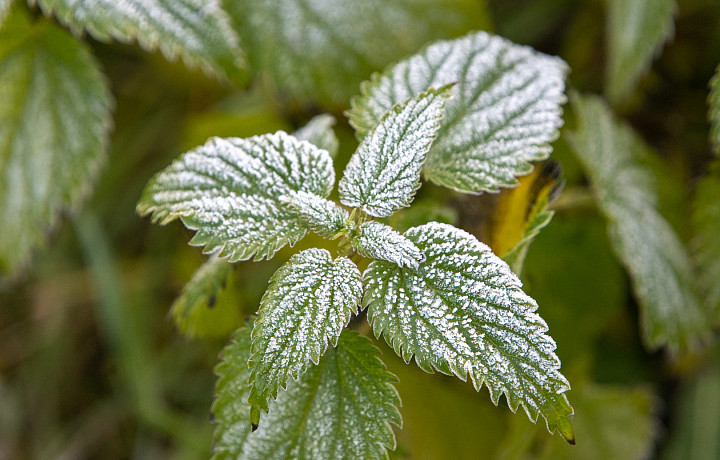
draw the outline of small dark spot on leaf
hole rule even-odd
[[[211,295],[208,301],[208,308],[211,309],[216,305],[217,299],[215,295],[212,296]]]
[[[251,422],[251,426],[252,432],[255,432],[258,428],[258,424],[252,423]]]
[[[213,412],[211,411],[209,414],[209,419],[210,423],[214,423],[216,420],[216,418]]]

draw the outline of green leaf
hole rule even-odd
[[[711,168],[711,172],[697,184],[693,204],[692,220],[694,233],[693,259],[698,272],[698,285],[702,294],[702,301],[706,311],[714,314],[716,320],[720,319],[720,266],[720,238],[718,238],[718,229],[720,229],[720,162],[716,161]]]
[[[546,334],[547,324],[536,312],[537,304],[521,290],[521,283],[505,263],[469,233],[445,224],[430,223],[408,230],[404,235],[426,254],[427,260],[415,271],[386,262],[372,262],[364,274],[366,289],[363,304],[368,306],[368,317],[377,336],[383,334],[386,340],[407,363],[414,354],[417,365],[429,373],[435,369],[465,380],[469,374],[477,390],[485,383],[495,404],[504,392],[512,412],[521,404],[531,420],[535,421],[540,413],[546,420],[548,429],[552,432],[557,428],[568,441],[573,442],[572,428],[567,416],[573,413],[564,392],[570,388],[568,382],[559,371],[560,361],[554,352],[556,343]]]
[[[648,69],[654,56],[673,33],[673,17],[676,7],[674,0],[610,0],[608,7],[607,33],[608,49],[607,74],[607,94],[612,101],[619,102],[631,92],[640,76]]]
[[[98,65],[85,46],[60,28],[46,21],[31,25],[20,8],[16,8],[0,30],[0,152],[0,217],[3,223],[3,235],[0,239],[0,272],[9,273],[17,269],[29,258],[31,250],[43,242],[48,232],[57,225],[59,213],[64,210],[76,210],[90,191],[106,158],[108,136],[111,126],[111,97]]]
[[[328,151],[333,159],[336,155],[339,147],[339,141],[332,128],[335,124],[336,120],[332,115],[327,114],[323,114],[314,117],[303,127],[294,132],[293,135],[300,140],[306,140],[320,148]]]
[[[440,126],[445,101],[449,96],[448,87],[443,87],[437,90],[431,89],[394,107],[384,116],[382,120],[362,142],[351,158],[339,183],[340,202],[348,206],[356,207],[375,217],[387,217],[400,208],[409,206],[420,184],[420,171]]]
[[[710,91],[708,99],[709,109],[709,117],[711,125],[710,139],[714,152],[717,156],[720,156],[720,65],[718,65],[710,82]]]
[[[387,1],[383,0],[342,0],[315,2],[300,0],[284,0],[269,2],[262,0],[225,0],[225,8],[234,19],[253,68],[269,73],[281,91],[300,101],[319,101],[324,104],[344,107],[351,96],[356,92],[360,82],[372,73],[395,61],[413,53],[430,41],[458,36],[471,30],[490,28],[489,12],[484,0],[445,0],[441,2],[422,0]]]
[[[245,402],[249,393],[247,362],[250,354],[250,336],[248,327],[238,331],[234,342],[224,350],[222,362],[215,369],[219,377],[213,413],[218,424],[215,434],[214,460],[235,459],[287,459],[310,460],[326,458],[339,459],[387,459],[386,448],[396,446],[390,423],[401,425],[401,419],[398,409],[400,402],[397,392],[391,383],[396,380],[379,359],[377,350],[368,339],[346,330],[340,337],[336,348],[331,348],[322,358],[319,365],[310,367],[297,382],[290,382],[286,391],[279,392],[277,400],[269,402],[270,410],[257,430],[253,433],[247,419],[251,407]]]
[[[279,387],[285,388],[289,377],[295,379],[306,370],[311,361],[317,364],[328,346],[328,342],[335,345],[342,329],[347,325],[352,314],[357,311],[362,295],[362,278],[358,269],[352,261],[344,257],[333,260],[328,250],[313,248],[296,254],[274,274],[263,298],[253,330],[252,355],[250,362],[252,367],[250,404],[268,412],[267,399],[276,396]],[[255,412],[253,424],[260,413]]]
[[[651,350],[665,345],[674,353],[691,347],[707,337],[709,331],[706,318],[693,291],[693,272],[688,255],[670,225],[656,210],[657,198],[651,171],[642,164],[651,153],[648,146],[633,132],[614,117],[608,108],[599,98],[577,95],[572,101],[579,120],[578,129],[571,138],[573,150],[583,164],[595,191],[599,208],[608,220],[608,231],[614,251],[630,273],[635,294],[639,302],[642,334],[646,346]]]
[[[135,40],[147,51],[160,50],[168,59],[173,60],[181,56],[187,65],[202,68],[205,72],[220,75],[231,74],[246,66],[238,44],[238,38],[231,26],[229,18],[216,0],[30,0],[30,4],[38,4],[46,14],[53,14],[77,34],[86,29],[97,40],[108,41],[112,38],[126,43]]]
[[[186,153],[154,177],[145,188],[137,208],[141,216],[153,212],[153,221],[165,224],[179,217],[187,227],[198,231],[190,243],[196,245],[206,245],[205,252],[210,253],[219,251],[233,262],[240,260],[270,258],[286,244],[293,244],[306,234],[307,228],[293,211],[280,202],[280,197],[296,191],[304,191],[324,197],[328,196],[334,183],[334,169],[328,152],[280,131],[276,133],[243,139],[237,138],[211,138],[206,144]]]
[[[239,295],[233,295],[234,287],[231,264],[213,254],[193,275],[191,280],[184,286],[181,295],[174,301],[171,311],[174,320],[179,330],[188,337],[225,337],[237,328],[242,322]]]
[[[288,203],[299,216],[302,221],[313,231],[323,237],[333,239],[342,232],[347,230],[350,217],[347,211],[331,201],[310,193],[304,192],[295,192],[288,195],[281,197],[281,201]]]
[[[425,262],[425,255],[409,240],[388,226],[379,222],[370,221],[362,224],[359,228],[357,237],[352,240],[353,247],[363,256],[388,261],[396,264],[400,267],[409,267],[416,270],[420,263]]]
[[[546,158],[551,151],[550,143],[557,137],[562,121],[562,105],[565,101],[564,80],[568,68],[562,60],[539,53],[527,47],[514,44],[502,38],[481,31],[460,39],[435,43],[419,54],[399,63],[362,85],[362,95],[351,100],[352,108],[348,113],[351,122],[362,138],[377,124],[391,107],[422,91],[450,83],[456,83],[452,91],[453,97],[447,102],[439,133],[427,157],[424,172],[426,178],[438,184],[465,192],[492,191],[516,185],[515,177],[529,173],[533,166],[527,162]]]

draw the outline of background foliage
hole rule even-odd
[[[157,227],[135,215],[135,205],[148,179],[182,152],[201,144],[211,135],[244,137],[284,129],[292,132],[320,112],[334,113],[341,148],[334,163],[340,173],[357,143],[343,113],[370,74],[438,39],[456,37],[480,28],[561,57],[570,65],[569,86],[579,93],[565,109],[565,127],[551,154],[564,168],[565,191],[550,205],[555,217],[537,236],[525,258],[522,279],[548,325],[572,388],[567,395],[575,410],[576,447],[492,403],[486,392],[476,393],[470,384],[405,365],[381,340],[376,342],[390,371],[397,375],[403,421],[393,458],[718,458],[720,451],[720,351],[710,336],[711,321],[691,324],[706,341],[687,350],[683,339],[657,337],[646,321],[652,304],[640,287],[648,278],[626,254],[622,234],[653,243],[670,233],[697,277],[680,276],[702,311],[717,320],[720,279],[718,141],[720,78],[715,77],[711,113],[708,118],[708,85],[720,60],[720,5],[714,0],[603,1],[599,0],[439,0],[387,1],[339,2],[328,10],[317,9],[323,2],[283,1],[283,8],[268,8],[267,2],[248,0],[212,2],[196,20],[176,20],[198,10],[196,0],[125,2],[152,5],[146,17],[175,17],[166,35],[156,36],[151,21],[139,22],[127,11],[106,10],[106,15],[74,16],[64,0],[0,1],[0,213],[5,224],[0,251],[0,459],[49,458],[208,458],[213,428],[207,421],[216,378],[211,371],[230,330],[255,310],[273,272],[291,253],[285,248],[271,261],[235,266],[216,299],[201,290],[180,290],[207,258],[186,243],[193,233],[180,225]],[[498,214],[514,200],[527,201],[521,192],[463,199],[426,184],[413,205],[416,220],[455,220],[495,248],[504,247],[495,224],[476,217]],[[580,113],[596,110],[587,129],[606,127],[616,145],[641,145],[642,154],[621,161],[641,165],[641,179],[599,175],[578,148],[587,137]],[[183,322],[196,305],[216,305],[202,321],[229,326],[192,339],[179,334],[172,317],[189,336],[202,335]],[[616,178],[614,193],[652,204],[652,217],[640,221],[637,214],[615,206],[602,185]],[[37,155],[27,166],[38,173],[13,186],[4,172],[28,159],[17,155],[19,139]],[[78,99],[61,99],[57,94],[79,94],[93,111],[78,111]],[[17,96],[29,96],[28,111],[17,114]],[[299,249],[324,244],[313,235],[298,243]],[[30,203],[12,210],[13,192]],[[646,222],[662,220],[662,237]],[[409,212],[396,228],[415,225]],[[436,203],[450,203],[455,209],[438,211]],[[64,152],[80,152],[82,162]]]

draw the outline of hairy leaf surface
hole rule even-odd
[[[182,333],[190,337],[226,337],[242,323],[239,295],[234,295],[234,285],[232,277],[232,264],[214,254],[195,272],[171,307],[171,312],[176,324]]]
[[[395,61],[415,52],[422,46],[432,40],[455,37],[468,31],[490,27],[488,10],[484,0],[409,0],[397,1],[375,0],[282,0],[270,2],[263,0],[225,0],[225,7],[235,21],[253,68],[268,72],[282,91],[301,101],[314,100],[326,104],[344,106],[357,89],[361,81],[372,73]],[[414,95],[417,91],[397,103]]]
[[[414,355],[418,366],[429,372],[436,370],[465,379],[469,375],[478,389],[485,383],[495,404],[504,393],[510,407],[514,412],[520,404],[534,422],[540,414],[545,418],[550,432],[558,428],[566,439],[573,441],[572,428],[566,416],[573,413],[564,393],[570,386],[559,370],[560,362],[554,351],[555,343],[547,334],[547,323],[536,313],[537,303],[522,291],[520,282],[505,263],[491,252],[489,248],[467,232],[445,224],[431,223],[408,230],[404,235],[426,254],[427,260],[415,271],[386,262],[372,262],[364,274],[366,289],[363,304],[368,306],[368,316],[376,335],[384,334],[386,340],[406,362]]]
[[[328,151],[332,158],[336,156],[339,146],[339,142],[333,129],[336,121],[332,115],[326,114],[322,114],[314,117],[303,127],[293,133],[294,136],[301,140],[306,140],[320,148]]]
[[[716,161],[712,167],[712,171],[698,183],[695,193],[692,218],[694,233],[694,260],[698,269],[698,284],[702,294],[702,301],[707,311],[715,315],[716,320],[720,320],[720,238],[718,238],[718,229],[720,229],[720,162]]]
[[[642,162],[651,154],[649,148],[637,135],[615,118],[605,104],[598,98],[587,96],[573,97],[573,106],[579,118],[579,128],[571,139],[574,151],[583,164],[594,188],[599,207],[608,220],[608,230],[614,251],[630,273],[635,293],[640,305],[642,334],[647,348],[654,349],[666,345],[673,352],[684,350],[706,337],[709,331],[706,318],[693,291],[693,273],[688,255],[672,228],[656,209],[657,197],[651,172]]]
[[[277,400],[270,401],[270,412],[264,416],[258,430],[252,433],[248,418],[250,406],[245,402],[251,389],[247,382],[249,371],[247,365],[250,354],[250,328],[243,328],[236,333],[235,341],[223,351],[223,361],[215,368],[219,379],[215,392],[216,400],[213,406],[213,413],[218,423],[215,433],[214,460],[290,459],[311,460],[323,458],[342,459],[387,459],[386,448],[396,446],[390,423],[401,425],[401,419],[397,408],[400,402],[397,392],[391,383],[396,380],[379,359],[377,350],[368,339],[350,331],[343,332],[338,341],[337,347],[329,349],[321,359],[319,365],[310,367],[297,381],[289,382],[287,390],[279,392]]]
[[[649,67],[654,56],[665,42],[674,33],[673,14],[676,8],[675,0],[610,0],[608,7],[607,35],[608,45],[607,93],[611,100],[618,102],[632,91],[638,79]]]
[[[396,264],[401,267],[408,267],[416,269],[420,263],[425,262],[425,255],[412,242],[396,231],[391,227],[375,221],[362,224],[359,228],[359,235],[351,241],[353,245],[362,256],[388,261]]]
[[[394,107],[362,142],[351,158],[339,183],[340,200],[345,205],[358,208],[375,217],[387,217],[400,208],[409,206],[420,184],[420,172],[429,150],[437,134],[442,116],[445,101],[449,95],[448,88],[444,87],[438,90],[431,89]]]
[[[347,229],[349,217],[349,213],[334,202],[313,194],[305,192],[296,192],[289,195],[281,197],[281,201],[285,202],[295,210],[303,222],[312,230],[316,233],[326,238],[332,238]]]
[[[212,138],[205,144],[184,154],[149,181],[138,205],[138,212],[143,215],[153,212],[153,220],[165,224],[179,217],[187,227],[199,231],[190,242],[195,245],[205,245],[208,253],[219,251],[232,262],[240,260],[270,258],[284,245],[293,244],[306,234],[307,228],[294,211],[281,203],[280,197],[296,191],[303,191],[326,197],[331,191],[334,181],[332,160],[326,151],[279,131],[275,133],[247,138]]]
[[[3,223],[3,235],[0,239],[0,273],[13,271],[28,259],[32,249],[44,241],[48,232],[56,226],[59,212],[76,209],[90,190],[106,157],[107,140],[111,125],[111,97],[97,63],[84,45],[60,28],[48,22],[31,25],[19,7],[0,28],[0,217]]]
[[[715,154],[720,156],[720,65],[718,65],[710,82],[710,92],[708,100],[709,106],[709,117],[711,124],[710,140]]]
[[[397,64],[362,85],[362,95],[353,99],[350,120],[360,136],[365,137],[391,107],[428,88],[454,83],[453,96],[447,103],[441,128],[428,156],[424,171],[425,176],[435,183],[465,192],[491,191],[515,185],[515,177],[529,173],[533,169],[529,162],[546,158],[551,151],[550,143],[557,137],[562,121],[562,105],[566,99],[564,95],[564,79],[568,69],[562,60],[539,53],[528,47],[516,45],[502,38],[481,31],[459,39],[435,43],[419,54]]]
[[[152,51],[159,49],[170,61],[181,55],[187,65],[201,67],[204,71],[224,75],[245,67],[244,59],[238,44],[238,38],[232,28],[229,18],[220,5],[218,0],[29,0],[33,3],[38,3],[46,14],[55,14],[60,21],[72,28],[76,34],[86,29],[95,39],[107,41],[113,38],[123,42],[137,41],[145,50]]]
[[[252,389],[249,401],[254,407],[267,411],[267,399],[276,396],[279,387],[285,388],[290,377],[295,379],[308,368],[311,361],[317,364],[329,344],[335,345],[342,329],[347,325],[352,314],[357,311],[362,295],[362,278],[358,269],[352,261],[344,257],[333,260],[328,250],[313,248],[296,254],[275,273],[263,298],[253,330],[252,353]],[[255,409],[252,422],[256,424],[259,412]]]

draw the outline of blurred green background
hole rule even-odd
[[[205,255],[187,244],[193,233],[177,222],[162,228],[136,216],[135,205],[147,180],[182,152],[204,142],[209,136],[244,136],[298,128],[319,112],[335,114],[341,147],[336,164],[340,171],[358,144],[342,113],[350,104],[291,98],[262,74],[241,85],[225,84],[132,45],[105,44],[86,39],[101,63],[116,101],[110,158],[82,212],[66,216],[49,238],[49,245],[35,252],[30,269],[0,286],[0,459],[198,459],[210,456],[212,428],[209,411],[215,379],[212,370],[226,339],[190,339],[179,333],[167,311]],[[591,201],[581,169],[561,136],[552,155],[565,169],[566,190],[555,203],[556,216],[531,245],[522,276],[527,292],[537,300],[573,389],[567,395],[575,410],[576,446],[567,446],[560,436],[550,436],[541,422],[534,426],[524,414],[512,415],[504,400],[495,408],[484,388],[477,394],[469,384],[447,376],[425,374],[414,365],[407,366],[380,340],[384,363],[399,377],[405,427],[397,432],[399,446],[392,459],[551,459],[720,458],[720,351],[711,348],[677,361],[643,349],[638,335],[637,310],[626,275],[609,248],[604,221]],[[614,107],[657,151],[663,213],[681,236],[688,237],[687,204],[695,182],[706,171],[710,153],[706,115],[707,85],[720,58],[720,4],[715,0],[678,1],[674,35],[628,97]],[[568,86],[584,92],[603,92],[606,55],[606,3],[600,0],[495,0],[471,3],[465,28],[481,27],[566,60],[572,69]],[[243,317],[254,313],[271,274],[291,254],[286,248],[271,261],[238,263],[223,296],[231,298]],[[417,202],[438,198],[430,186]],[[463,34],[464,30],[447,30],[447,38]],[[566,114],[566,129],[572,129],[572,114]]]

